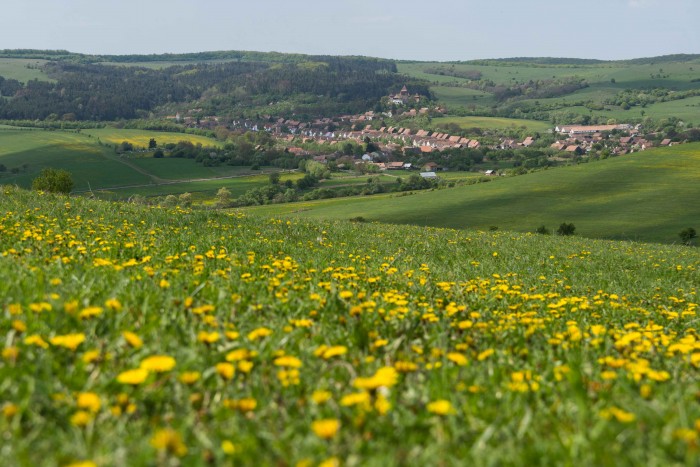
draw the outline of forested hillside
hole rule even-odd
[[[291,59],[287,62],[272,60],[241,60],[218,63],[195,63],[158,68],[100,63],[80,63],[72,58],[48,62],[43,68],[53,82],[33,80],[25,83],[9,79],[0,80],[0,94],[6,98],[0,100],[0,119],[14,119],[112,120],[145,117],[165,105],[171,110],[181,104],[201,108],[204,114],[240,114],[251,109],[263,110],[267,106],[283,103],[296,107],[296,111],[315,114],[365,111],[392,90],[397,90],[407,79],[398,74],[395,63],[385,60],[355,57],[306,56],[304,61]],[[256,54],[252,56],[264,59],[264,54]]]

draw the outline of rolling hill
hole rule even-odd
[[[573,222],[577,229],[575,233],[589,237],[665,242],[678,242],[678,231],[690,226],[698,227],[700,217],[700,144],[690,144],[669,148],[655,149],[606,160],[536,172],[521,176],[495,179],[491,182],[427,192],[420,192],[410,196],[395,195],[369,198],[356,198],[250,208],[268,214],[312,218],[347,219],[362,217],[368,221],[441,227],[488,229],[493,227],[510,230],[533,231],[542,224],[555,231],[561,222]]]

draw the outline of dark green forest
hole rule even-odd
[[[408,79],[397,73],[396,64],[387,60],[359,57],[304,56],[285,55],[288,61],[264,61],[244,60],[242,54],[240,60],[218,63],[196,63],[166,67],[161,69],[100,63],[80,63],[72,58],[47,62],[43,69],[54,82],[32,80],[26,83],[0,78],[0,119],[31,119],[90,120],[97,121],[144,118],[155,112],[196,107],[205,115],[244,115],[248,111],[264,111],[267,106],[276,105],[310,115],[334,114],[364,111],[375,106],[382,96],[399,89]],[[429,93],[427,86],[417,82],[413,87],[417,92]],[[122,58],[125,63],[136,58],[128,56]],[[254,58],[265,54],[251,53]],[[282,54],[271,54],[273,59]]]

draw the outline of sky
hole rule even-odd
[[[303,0],[18,0],[6,2],[0,10],[0,49],[62,49],[80,53],[117,55],[126,54],[182,53],[223,50],[271,51],[308,54],[359,55],[405,60],[444,61],[515,57],[555,57],[613,59],[627,59],[679,53],[700,53],[700,0]]]

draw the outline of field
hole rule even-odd
[[[693,61],[639,64],[622,62],[609,62],[587,65],[541,65],[525,63],[504,63],[494,62],[480,65],[464,63],[406,62],[398,64],[399,72],[431,82],[431,89],[439,102],[454,110],[461,108],[490,112],[499,103],[493,94],[465,87],[470,81],[465,78],[427,73],[431,68],[446,70],[451,73],[480,72],[482,82],[489,81],[497,86],[506,86],[558,79],[584,79],[588,87],[557,97],[519,100],[518,105],[555,105],[557,112],[569,112],[606,119],[613,118],[619,121],[640,121],[645,117],[660,119],[674,116],[694,125],[700,124],[700,115],[697,96],[625,110],[614,105],[605,111],[592,111],[578,104],[582,102],[599,105],[623,90],[664,88],[676,91],[700,90],[700,60]]]
[[[34,79],[42,81],[51,81],[48,77],[39,67],[43,66],[47,60],[31,59],[0,58],[0,76],[1,76],[7,79],[14,79],[24,83]],[[31,65],[31,69],[27,67]]]
[[[587,237],[636,240],[667,243],[678,242],[678,232],[687,227],[698,228],[700,187],[700,144],[688,144],[670,148],[656,149],[611,159],[527,174],[522,176],[496,179],[491,182],[415,194],[411,196],[395,195],[367,198],[353,198],[252,208],[267,215],[290,215],[321,219],[350,219],[360,216],[369,221],[456,228],[488,229],[493,227],[530,233],[542,224],[554,231],[562,222],[574,222],[576,233]]]
[[[74,465],[88,461],[98,465],[250,465],[685,465],[697,465],[700,422],[697,389],[700,354],[697,325],[700,253],[694,248],[498,232],[483,232],[258,217],[239,212],[169,210],[29,193],[5,186],[0,192],[0,328],[4,340],[0,370],[0,431],[3,437],[3,461],[9,465]]]
[[[50,167],[68,170],[73,176],[76,192],[94,191],[98,196],[113,199],[125,199],[135,194],[150,196],[188,192],[205,192],[207,196],[213,195],[219,188],[226,186],[236,193],[244,193],[247,189],[267,183],[267,176],[246,168],[225,166],[206,168],[189,159],[154,159],[138,153],[134,155],[117,155],[112,146],[127,141],[138,147],[147,147],[150,139],[155,138],[158,144],[176,143],[184,140],[207,146],[219,146],[221,142],[208,138],[188,134],[116,129],[111,128],[77,131],[56,131],[34,130],[6,127],[0,129],[0,163],[6,167],[6,172],[0,173],[0,184],[15,184],[27,188],[44,167]],[[271,169],[263,169],[266,174]],[[256,175],[249,179],[248,175]]]
[[[452,124],[458,124],[462,129],[479,128],[494,129],[498,130],[517,129],[525,129],[532,132],[545,132],[553,128],[552,124],[545,122],[530,120],[503,118],[487,117],[442,117],[432,119],[432,126],[435,128],[444,128],[445,125]]]

